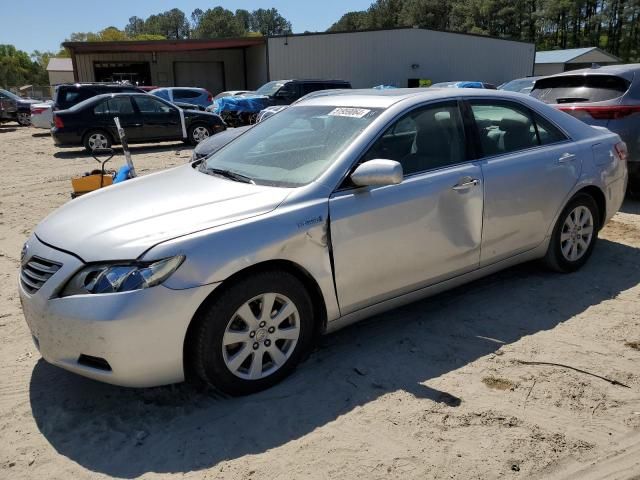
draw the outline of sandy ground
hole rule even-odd
[[[250,397],[234,399],[216,397],[187,385],[141,390],[122,389],[78,377],[44,363],[33,346],[19,306],[15,283],[22,243],[40,219],[69,199],[69,176],[93,169],[94,161],[79,150],[56,150],[49,136],[0,125],[0,479],[36,478],[173,477],[199,478],[320,479],[330,478],[477,479],[509,478],[640,479],[640,247],[640,203],[629,201],[604,231],[592,259],[582,271],[569,275],[550,274],[533,263],[517,267],[442,295],[384,314],[322,339],[320,346],[292,377],[271,390]],[[191,154],[181,143],[134,148],[134,159],[140,174],[183,163]],[[519,360],[561,363],[615,380],[629,386],[614,385],[592,375],[560,367],[522,364]]]

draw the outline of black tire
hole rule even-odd
[[[91,146],[92,138],[95,135],[100,135],[104,138],[105,144],[98,148],[111,148],[113,142],[111,137],[109,133],[104,130],[96,129],[90,131],[86,133],[83,139],[83,144],[85,148],[88,152],[92,152],[94,147]]]
[[[24,112],[18,112],[16,121],[20,126],[27,127],[31,125],[31,121],[30,114],[28,114]]]
[[[205,124],[194,124],[189,127],[188,132],[188,143],[194,146],[201,142],[205,140],[206,138],[197,139],[195,136],[199,129],[204,129],[208,132],[208,136],[213,135],[213,129]]]
[[[190,367],[201,381],[223,392],[234,396],[251,394],[271,387],[289,375],[310,349],[314,335],[314,322],[311,298],[302,283],[290,273],[273,271],[260,273],[241,279],[226,289],[212,302],[204,306],[198,317],[194,319],[194,327],[189,337],[190,344],[186,345]],[[251,380],[242,378],[233,373],[225,362],[223,351],[223,338],[228,325],[233,320],[238,309],[251,299],[270,292],[288,297],[298,310],[299,337],[288,358],[277,370],[260,379]],[[243,347],[252,348],[258,343],[254,340],[250,340],[255,344],[246,343]],[[259,348],[266,348],[267,340],[262,340]],[[253,353],[249,359],[253,363]]]
[[[565,273],[574,272],[583,266],[587,261],[592,253],[598,238],[598,232],[601,219],[598,207],[594,199],[589,194],[578,194],[571,199],[561,213],[554,228],[544,262],[548,268],[555,271]],[[563,230],[568,217],[577,207],[584,207],[588,209],[591,214],[592,220],[592,234],[586,250],[581,251],[579,258],[573,260],[569,259],[563,252],[562,246],[566,243],[562,241]],[[583,240],[586,238],[582,236]]]

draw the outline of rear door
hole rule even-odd
[[[581,171],[581,153],[577,145],[568,138],[558,127],[520,103],[493,99],[478,99],[468,101],[470,115],[475,123],[482,160],[481,164],[484,180],[484,203],[481,266],[490,264],[534,248],[544,240],[553,220],[577,181]]]
[[[131,97],[124,95],[107,98],[100,102],[93,107],[93,115],[96,121],[96,125],[102,125],[111,132],[114,138],[118,138],[118,133],[113,118],[118,117],[121,124],[129,141],[139,141],[144,138],[143,123],[140,114],[136,112],[131,101]]]
[[[150,95],[137,95],[132,97],[142,118],[144,135],[146,140],[178,139],[182,138],[182,130],[181,119],[178,108]]]

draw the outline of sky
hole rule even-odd
[[[230,10],[245,9],[250,11],[260,8],[275,8],[292,23],[294,34],[306,31],[324,31],[348,11],[367,9],[374,0],[264,0],[260,1],[234,0],[61,0],[54,2],[47,0],[3,0],[0,34],[0,44],[13,44],[16,48],[29,52],[36,50],[45,51],[57,51],[60,44],[73,32],[99,31],[109,26],[124,28],[131,16],[146,18],[150,15],[175,8],[180,8],[189,18],[192,11],[197,8],[205,10],[219,5]]]

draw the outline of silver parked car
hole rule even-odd
[[[23,248],[19,287],[25,317],[40,352],[47,361],[81,375],[119,385],[141,387],[179,382],[192,375],[230,394],[245,394],[269,387],[289,374],[310,348],[316,334],[330,332],[375,313],[445,290],[520,262],[543,258],[552,269],[566,273],[580,268],[591,256],[599,231],[622,204],[627,178],[624,144],[616,134],[587,125],[532,98],[513,93],[472,89],[355,90],[309,98],[252,127],[205,159],[102,189],[67,203],[40,223]]]

